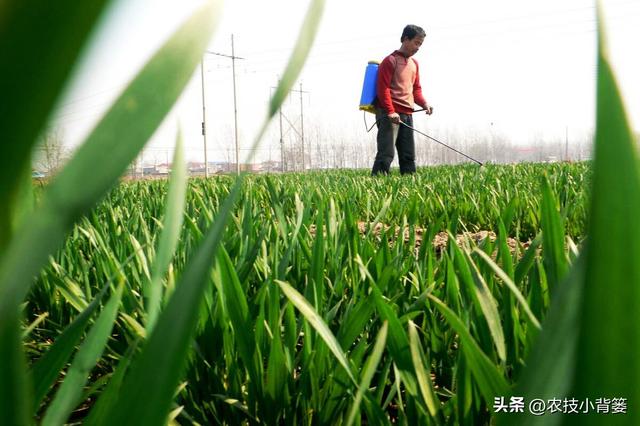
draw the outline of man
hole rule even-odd
[[[402,121],[413,128],[412,113],[414,109],[414,103],[420,106],[430,115],[434,110],[424,99],[420,83],[418,63],[412,58],[418,51],[424,40],[426,33],[422,28],[415,25],[407,25],[402,32],[400,48],[385,58],[380,65],[378,70],[377,85],[376,116],[378,129],[377,140],[377,152],[371,175],[388,174],[394,157],[394,144],[397,149],[401,174],[410,174],[416,172],[415,159],[415,148],[413,131],[399,123]]]

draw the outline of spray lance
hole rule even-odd
[[[380,120],[389,118],[385,117],[378,120],[369,128],[366,121],[366,114],[367,112],[375,114],[376,109],[374,104],[376,96],[376,86],[379,62],[380,61],[369,61],[366,68],[359,108],[360,110],[364,111],[364,117],[365,127],[369,133]],[[400,124],[417,133],[428,138],[441,145],[459,154],[481,166],[483,165],[483,163],[440,141],[428,135],[401,121]],[[425,108],[413,111],[414,113],[417,112],[425,111]]]

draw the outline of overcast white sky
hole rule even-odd
[[[420,65],[423,90],[435,110],[433,116],[416,115],[415,126],[437,136],[460,134],[484,135],[496,131],[521,147],[531,144],[537,139],[564,139],[567,129],[571,140],[583,137],[594,126],[595,58],[595,2],[590,0],[542,0],[428,1],[328,0],[317,39],[298,84],[302,82],[305,132],[311,137],[322,135],[322,143],[338,139],[353,143],[372,144],[373,133],[367,134],[358,105],[366,61],[383,57],[399,47],[402,28],[410,22],[426,29],[427,38],[416,58]],[[151,55],[195,8],[198,0],[129,0],[116,2],[96,36],[90,50],[53,119],[70,146],[79,144],[110,104]],[[234,33],[236,55],[245,58],[236,62],[238,118],[242,159],[247,151],[265,114],[271,87],[275,85],[295,41],[309,1],[291,0],[226,0],[221,21],[208,50],[224,54],[231,54],[230,36]],[[640,35],[640,0],[603,0],[610,51],[634,129],[640,129],[640,61],[636,48]],[[204,57],[209,160],[234,160],[232,70],[229,58],[208,54]],[[171,156],[177,121],[182,124],[189,159],[202,159],[202,104],[199,68],[175,108],[148,145],[145,157],[163,161]],[[279,158],[277,118],[259,151],[259,159]],[[299,126],[300,95],[296,92],[284,108],[285,117]]]

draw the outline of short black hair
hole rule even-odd
[[[410,24],[404,27],[401,37],[401,43],[406,37],[410,40],[416,37],[416,36],[425,37],[426,33],[423,28],[419,27],[420,26]]]

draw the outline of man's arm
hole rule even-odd
[[[419,68],[417,61],[413,60],[416,66],[416,76],[413,87],[413,92],[414,102],[420,106],[425,109],[426,113],[430,115],[433,111],[433,107],[428,104],[423,95],[422,88],[420,83]]]
[[[376,93],[380,107],[386,112],[390,120],[395,123],[399,123],[399,116],[396,112],[393,106],[390,89],[391,81],[394,71],[394,66],[389,55],[383,60],[378,69],[378,74],[376,88]]]

